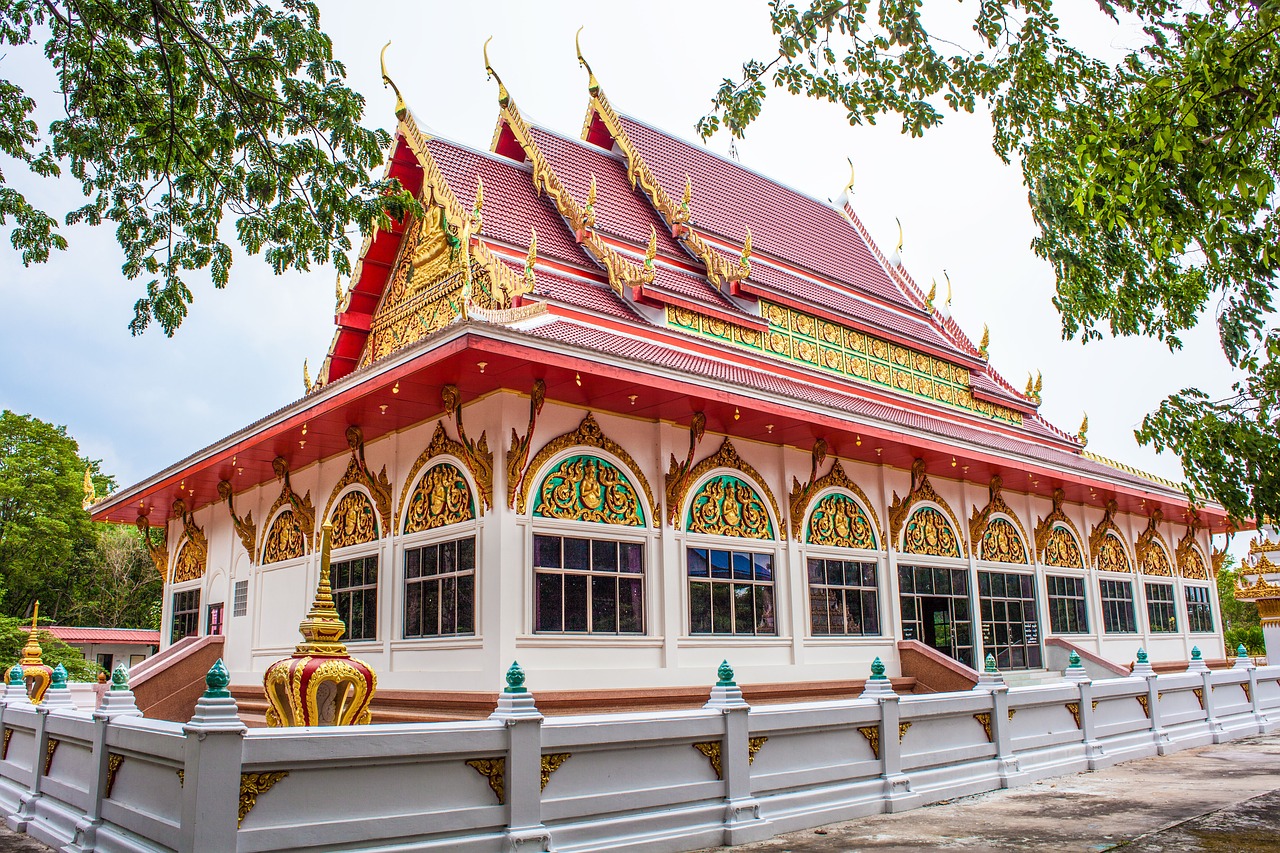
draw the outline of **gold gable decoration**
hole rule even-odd
[[[416,532],[476,518],[475,508],[469,485],[463,480],[450,486],[445,482],[445,472],[435,472],[443,466],[453,467],[445,461],[431,467],[435,479],[428,483],[426,474],[420,482],[416,480],[418,473],[430,460],[443,456],[451,456],[464,464],[466,449],[462,444],[448,437],[442,421],[438,421],[432,439],[410,468],[401,491],[396,526],[403,533]],[[464,494],[468,513],[465,518],[454,493],[460,489]],[[430,509],[437,504],[442,506],[440,514]],[[410,497],[411,486],[414,490]]]
[[[237,514],[234,508],[234,490],[231,483],[227,480],[221,480],[217,485],[218,494],[226,503],[233,527],[248,555],[250,562],[255,563],[257,556],[257,529],[250,510],[243,518]]]
[[[142,538],[144,546],[156,570],[162,579],[167,577],[168,571],[168,558],[167,525],[159,526],[159,542],[152,538],[149,517],[141,513],[136,519],[135,524]]]
[[[530,413],[525,434],[523,438],[512,428],[511,445],[506,456],[508,509],[515,509],[517,497],[524,478],[529,457],[531,442],[538,417],[545,402],[545,383],[543,379],[536,379],[530,395]]]
[[[456,430],[459,437],[460,458],[464,461],[478,487],[484,511],[488,511],[493,505],[493,454],[487,443],[487,431],[483,431],[478,441],[472,440],[467,436],[464,424],[460,392],[456,385],[448,384],[443,387],[441,392],[443,405],[446,413],[454,416]]]
[[[1175,559],[1179,573],[1183,578],[1201,580],[1209,580],[1210,576],[1207,564],[1196,543],[1196,528],[1193,524],[1187,527],[1185,536],[1179,541],[1175,551]]]
[[[1139,571],[1145,575],[1163,577],[1173,577],[1173,567],[1162,538],[1158,531],[1158,526],[1163,519],[1163,512],[1157,508],[1150,517],[1147,526],[1139,536],[1135,546]]]
[[[332,548],[341,548],[371,542],[378,538],[378,526],[372,503],[366,493],[358,487],[350,490],[339,499],[330,517],[334,529]]]
[[[344,474],[333,488],[321,518],[336,518],[332,513],[335,502],[349,485],[364,486],[376,507],[380,523],[373,524],[374,538],[377,530],[385,530],[392,521],[391,502],[391,487],[385,464],[375,477],[366,462],[363,434],[359,426],[353,424],[347,428],[345,436],[352,455]],[[342,541],[346,534],[342,526],[338,526],[333,547],[343,547]],[[353,504],[349,509],[357,511]],[[355,544],[350,541],[343,544]]]
[[[315,527],[315,509],[311,502],[309,490],[300,498],[291,487],[289,465],[282,456],[273,460],[273,471],[282,484],[281,492],[267,514],[270,523],[267,533],[264,537],[260,566],[300,557],[306,555]]]
[[[806,535],[806,544],[871,550],[876,548],[876,535],[871,524],[861,506],[848,494],[836,491],[819,499],[810,517]]]
[[[634,526],[645,526],[645,515],[634,489],[620,470],[606,460],[595,456],[580,455],[567,458],[545,476],[539,491],[539,499],[533,511],[534,516],[566,520]]]
[[[939,514],[942,526],[938,528],[938,520],[926,515],[920,519],[927,524],[920,528],[916,536],[929,551],[939,546],[928,544],[931,539],[943,544],[948,534],[957,547],[954,556],[964,556],[965,551],[963,542],[959,538],[960,524],[951,508],[932,486],[926,473],[924,460],[918,458],[913,463],[911,470],[911,487],[906,497],[899,497],[895,489],[889,511],[890,539],[896,545],[901,542],[905,551],[904,529],[909,519],[914,517],[913,508],[922,501],[931,502],[942,510]],[[920,551],[910,553],[925,553]]]
[[[678,529],[679,525],[679,512],[692,481],[693,457],[705,433],[706,415],[700,411],[694,413],[691,419],[689,431],[689,446],[686,458],[682,461],[677,460],[674,454],[670,455],[669,469],[665,476],[665,493],[667,509],[667,522]]]
[[[825,440],[815,444],[809,482],[803,485],[794,476],[789,504],[792,535],[799,541],[803,531],[809,544],[831,544],[840,547],[875,549],[883,538],[873,504],[862,489],[847,476],[839,459],[835,460],[830,471],[820,479],[815,476],[826,452]],[[806,528],[804,520],[815,497],[830,489],[838,489],[856,496],[857,502],[848,494],[833,493],[820,499]],[[859,521],[859,515],[866,526],[864,531]],[[866,520],[866,512],[870,512],[870,520]],[[847,523],[849,533],[843,532]]]
[[[772,523],[762,501],[754,488],[736,476],[721,475],[710,478],[700,487],[691,500],[686,525],[688,532],[693,533],[756,539],[775,539]]]
[[[175,560],[170,582],[175,583],[198,579],[204,575],[207,567],[208,547],[203,530],[195,524],[193,514],[189,512],[183,499],[176,499],[173,504],[173,514],[181,519],[183,525],[185,540],[180,546]]]
[[[904,554],[960,558],[963,555],[959,537],[942,512],[932,506],[924,505],[915,510],[906,524],[902,548]]]
[[[764,479],[755,468],[740,457],[730,439],[726,435],[717,451],[687,470],[680,492],[676,497],[676,512],[674,525],[678,530],[680,517],[679,512],[683,507],[689,488],[710,472],[720,468],[730,469],[744,474],[762,493],[779,524],[785,523],[775,498]],[[672,473],[680,470],[673,456],[672,461],[673,472],[668,474],[668,488],[670,493]],[[690,459],[693,453],[694,437],[691,431]],[[772,523],[767,538],[773,538]],[[689,507],[692,511],[692,500]],[[770,520],[766,514],[766,521]]]
[[[1049,515],[1038,520],[1034,532],[1034,538],[1036,551],[1043,564],[1048,566],[1085,569],[1087,561],[1081,551],[1081,537],[1075,526],[1063,509],[1065,498],[1065,491],[1059,487],[1053,491],[1053,508]]]
[[[979,559],[995,562],[1021,564],[1029,563],[1025,546],[1026,536],[1020,522],[1004,499],[1002,493],[1003,479],[997,475],[991,478],[989,485],[989,502],[980,511],[975,505],[969,523],[970,543],[976,543]]]
[[[1132,572],[1132,567],[1119,529],[1114,520],[1114,515],[1118,510],[1118,505],[1114,499],[1107,502],[1103,517],[1094,527],[1089,536],[1089,547],[1099,571]]]
[[[603,433],[592,413],[588,412],[576,429],[553,439],[541,448],[527,468],[522,487],[517,496],[516,511],[522,514],[526,512],[529,505],[533,481],[528,475],[540,471],[556,455],[573,447],[589,447],[604,451],[621,461],[629,476],[623,476],[623,482],[633,481],[639,484],[645,496],[645,503],[649,510],[648,516],[656,527],[658,515],[658,507],[649,484],[641,469],[627,451]],[[644,523],[645,513],[637,507],[640,523]]]

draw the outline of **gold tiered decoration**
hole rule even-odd
[[[30,701],[34,704],[40,703],[51,682],[53,669],[42,661],[42,650],[37,637],[37,624],[39,608],[39,602],[35,601],[31,625],[26,643],[23,648],[19,662]]]
[[[1123,572],[1128,573],[1132,572],[1132,565],[1124,545],[1120,531],[1114,520],[1114,515],[1119,510],[1115,500],[1109,500],[1106,506],[1103,519],[1098,522],[1090,533],[1089,542],[1090,551],[1094,556],[1099,571]]]
[[[1242,563],[1236,584],[1235,597],[1239,600],[1251,600],[1257,603],[1262,626],[1269,627],[1280,625],[1280,578],[1280,566],[1270,558],[1274,554],[1280,555],[1280,541],[1253,540],[1250,544],[1249,555]],[[1257,576],[1252,584],[1247,583],[1246,576]],[[1272,577],[1276,582],[1268,581],[1268,576]]]
[[[369,706],[376,690],[377,679],[375,671],[362,661],[351,657],[341,640],[346,628],[335,608],[330,583],[330,560],[332,524],[326,521],[322,529],[320,578],[312,607],[298,628],[303,638],[291,657],[275,661],[264,674],[264,691],[270,707],[266,715],[267,724],[272,727],[317,725],[321,726],[369,724],[371,716]]]

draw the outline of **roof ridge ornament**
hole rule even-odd
[[[1087,434],[1089,426],[1089,421],[1087,411],[1084,412],[1082,421],[1078,432],[1076,436],[1082,447],[1087,446]]]
[[[989,360],[989,355],[990,333],[988,324],[984,323],[984,327],[982,336],[978,350],[980,356],[985,360]]]
[[[575,48],[580,67],[587,69],[589,76],[589,91],[594,95],[598,92],[600,85],[589,64],[583,55],[580,45],[580,34],[586,26],[580,26],[575,35]]]
[[[895,220],[898,228],[898,239],[896,247],[894,251],[888,260],[890,265],[895,268],[900,268],[903,266],[902,253],[904,242],[903,228],[900,219],[895,216]]]
[[[848,199],[852,194],[855,182],[855,169],[851,157],[846,157],[850,170],[849,178],[844,189],[844,194]]]
[[[499,103],[503,108],[507,107],[510,100],[510,94],[500,77],[491,65],[488,57],[487,50],[488,44],[494,39],[491,35],[484,43],[482,48],[486,72],[487,76],[497,81],[499,88]]]
[[[402,121],[407,113],[407,106],[400,91],[388,74],[385,62],[385,55],[391,44],[390,39],[382,49],[380,55],[380,67],[384,88],[388,86],[392,89],[396,97],[395,112],[396,118]]]

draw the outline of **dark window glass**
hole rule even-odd
[[[1188,616],[1188,629],[1192,632],[1211,632],[1215,629],[1211,606],[1210,592],[1208,587],[1187,585],[1184,589]]]
[[[687,552],[690,598],[690,633],[695,634],[776,634],[772,554],[689,548]]]
[[[462,539],[435,543],[405,550],[405,596],[403,634],[405,638],[474,634],[475,543],[474,536]],[[376,598],[371,591],[367,601],[371,619],[376,608]],[[376,587],[376,563],[374,563],[375,577],[370,579]]]
[[[171,642],[176,642],[187,636],[199,634],[200,602],[200,589],[192,589],[175,593],[173,597]]]
[[[1173,585],[1162,583],[1146,583],[1145,587],[1150,631],[1154,633],[1174,633],[1178,631]]]
[[[1060,634],[1079,634],[1088,633],[1087,609],[1083,579],[1074,577],[1047,576],[1051,631]]]
[[[1103,614],[1103,628],[1108,633],[1136,633],[1136,618],[1134,608],[1133,591],[1131,582],[1103,579],[1099,581]]]
[[[810,558],[808,564],[811,628],[812,635],[874,635],[879,634],[878,591],[876,580],[875,564],[830,559]]]
[[[335,606],[346,627],[344,641],[375,640],[377,635],[377,580],[378,556],[370,556],[334,563],[331,568],[331,576],[334,580],[332,588]]]
[[[643,543],[535,535],[534,539],[535,567],[535,631],[542,632],[639,634],[644,632],[643,579]],[[704,550],[701,564],[704,577],[706,573],[706,554]]]

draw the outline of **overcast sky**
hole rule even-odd
[[[1224,394],[1232,381],[1211,322],[1192,331],[1178,354],[1149,339],[1062,341],[1050,268],[1028,248],[1034,231],[1018,167],[1003,165],[991,150],[987,116],[952,116],[921,140],[903,136],[892,119],[876,127],[849,127],[840,108],[772,91],[762,117],[738,146],[741,163],[823,201],[838,196],[848,177],[847,156],[858,171],[852,204],[887,254],[897,241],[896,216],[905,228],[904,262],[917,282],[942,281],[944,268],[954,284],[953,315],[975,342],[989,323],[991,364],[1019,389],[1036,369],[1044,375],[1042,414],[1072,434],[1088,410],[1090,450],[1165,476],[1181,478],[1177,458],[1138,445],[1132,432],[1165,395],[1191,385]],[[227,290],[197,282],[191,315],[171,340],[157,328],[132,338],[126,327],[143,286],[120,275],[121,254],[109,227],[68,229],[71,247],[47,264],[26,269],[0,233],[0,406],[66,425],[86,453],[127,486],[301,396],[304,357],[316,373],[333,334],[334,269],[275,277],[261,259],[238,255]],[[353,87],[368,98],[366,124],[394,129],[393,96],[380,85],[377,53],[389,38],[388,67],[422,127],[464,144],[487,150],[497,115],[495,83],[486,80],[480,46],[491,34],[490,59],[526,116],[566,135],[578,136],[587,105],[586,76],[574,58],[573,32],[584,24],[583,50],[616,108],[688,139],[723,76],[735,76],[744,58],[772,55],[768,8],[763,0],[621,3],[485,2],[321,2],[322,27],[330,34]],[[43,56],[34,47],[0,56],[0,77],[16,80],[47,110],[61,104]],[[3,161],[6,178],[57,216],[79,201],[72,182],[41,182]],[[1134,37],[1081,3],[1083,17],[1070,30],[1097,51],[1117,56]],[[976,6],[935,2],[925,13],[972,14]],[[722,133],[709,146],[724,154],[729,140]]]

